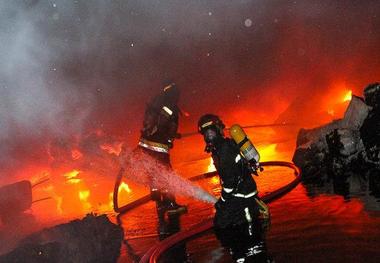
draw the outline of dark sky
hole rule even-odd
[[[205,112],[214,112],[235,121],[242,121],[236,111],[257,116],[256,122],[267,122],[266,113],[273,121],[296,97],[305,96],[305,100],[315,103],[336,82],[345,83],[359,95],[366,84],[379,80],[380,66],[380,1],[333,1],[231,0],[185,1],[133,0],[129,1],[93,0],[61,1],[15,0],[0,2],[0,165],[4,168],[21,165],[26,160],[39,160],[48,140],[53,137],[68,137],[99,128],[110,134],[131,138],[138,136],[144,105],[161,87],[162,81],[173,79],[182,89],[181,106],[192,115],[181,123],[181,130],[188,131],[194,129],[197,118]]]

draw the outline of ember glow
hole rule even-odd
[[[276,150],[277,144],[268,144],[270,145],[261,146],[263,147],[258,147],[258,149],[260,156],[260,161],[267,161],[274,160],[278,160],[277,156],[277,152]]]
[[[82,204],[85,211],[87,211],[91,210],[91,205],[88,201],[88,200],[90,196],[90,191],[88,190],[78,191],[79,198]]]
[[[207,167],[207,172],[212,172],[216,170],[213,162],[213,160],[210,156],[209,161],[209,165]]]
[[[66,179],[68,183],[73,184],[77,184],[81,182],[82,180],[76,177],[78,176],[80,172],[76,170],[74,170],[70,172],[63,175]]]
[[[352,97],[352,90],[348,91],[344,97],[343,102],[350,101],[351,101]]]
[[[131,192],[131,190],[128,185],[129,184],[124,183],[126,182],[121,182],[121,184],[119,186],[119,191],[118,189],[119,194],[124,191],[124,192],[129,193]]]

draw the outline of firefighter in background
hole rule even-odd
[[[181,93],[175,83],[168,83],[159,94],[150,101],[146,107],[140,139],[138,144],[139,146],[137,150],[141,150],[148,154],[167,167],[171,168],[169,152],[173,145],[174,138],[180,138],[180,134],[178,134],[178,122],[180,110],[177,104]],[[177,204],[174,195],[169,193],[167,189],[160,189],[155,184],[154,176],[152,177],[151,192],[152,200],[156,201],[157,211],[160,216],[164,212],[173,213],[179,213],[186,212],[186,207]]]
[[[220,199],[215,203],[216,213],[214,219],[214,224],[215,234],[223,246],[229,248],[233,259],[237,262],[270,262],[266,249],[264,235],[269,225],[269,211],[267,206],[260,200],[255,182],[251,174],[256,174],[259,167],[259,154],[246,136],[243,130],[237,124],[230,128],[232,139],[224,136],[224,130],[225,126],[222,121],[218,116],[211,114],[206,114],[199,119],[198,126],[198,130],[204,137],[206,145],[205,151],[211,153],[215,167],[219,175],[222,188]]]

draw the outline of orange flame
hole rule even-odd
[[[277,152],[276,150],[277,144],[270,144],[259,148],[258,151],[260,155],[260,161],[271,160],[277,159],[276,158]]]
[[[63,175],[66,179],[68,183],[73,184],[77,184],[81,182],[82,180],[78,178],[76,178],[80,172],[80,171],[73,169],[75,170],[69,171],[71,172],[66,173]]]
[[[82,201],[87,201],[89,196],[90,196],[90,192],[89,190],[85,190],[83,191],[79,191],[78,196],[79,194],[79,199]]]
[[[120,191],[126,191],[124,192],[130,193],[131,191],[131,190],[128,185],[129,184],[124,183],[126,182],[121,182],[121,184],[119,186],[118,193],[122,192]]]
[[[108,205],[111,210],[114,208],[113,203],[113,192],[110,192],[109,195],[109,201]]]
[[[64,174],[64,178],[65,177],[69,180],[73,178],[77,177],[77,176],[79,173],[79,171],[78,171],[74,169],[75,170],[73,170],[69,172]]]
[[[220,181],[219,182],[219,177],[218,176],[214,176],[210,179],[210,183],[214,185],[218,185]]]
[[[209,164],[207,168],[207,172],[212,172],[216,170],[214,164],[213,165],[213,160],[210,156],[209,160]]]
[[[343,102],[350,101],[352,98],[352,90],[349,90],[345,95],[343,99]]]

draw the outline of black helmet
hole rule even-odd
[[[225,127],[224,123],[222,121],[217,115],[211,114],[206,114],[202,116],[201,116],[198,122],[198,129],[199,133],[203,134],[207,129],[212,128],[213,128],[221,135],[223,134],[223,130]]]
[[[176,84],[173,82],[168,82],[164,84],[163,91],[163,95],[165,98],[166,103],[168,103],[174,105],[178,103],[180,95],[180,91]]]

